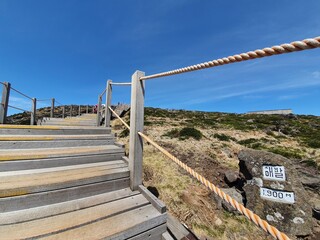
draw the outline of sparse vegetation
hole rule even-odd
[[[278,154],[290,159],[302,159],[304,157],[300,150],[291,149],[283,147],[271,147],[273,148],[269,148],[268,151],[273,152],[273,153]]]
[[[215,133],[213,136],[221,141],[228,141],[233,140],[231,141],[236,141],[236,139],[232,137],[222,133],[222,134]]]
[[[180,130],[176,129],[174,129],[165,134],[163,135],[166,136],[167,136],[171,138],[179,138],[180,140],[184,140],[190,138],[190,137],[196,139],[196,140],[200,140],[202,137],[202,133],[198,130],[194,128],[186,127]]]
[[[126,128],[120,132],[119,136],[120,138],[124,138],[128,136],[129,136],[130,131],[128,131],[130,130]]]

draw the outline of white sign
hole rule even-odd
[[[285,170],[284,166],[265,166],[267,165],[263,166],[262,165],[263,179],[268,180],[285,181],[286,179],[285,174]]]
[[[261,187],[263,188],[260,188],[260,194],[261,198],[265,198],[264,199],[278,202],[285,203],[293,204],[295,202],[294,198],[294,194],[293,192],[289,192],[276,190],[265,188]]]

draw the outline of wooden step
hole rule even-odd
[[[15,125],[4,124],[0,125],[0,135],[55,135],[62,135],[66,134],[67,135],[90,134],[109,134],[111,133],[111,129],[107,127],[82,126],[41,126],[19,125]]]
[[[115,201],[137,195],[140,191],[131,191],[129,187],[122,189],[110,192],[93,195],[86,197],[57,203],[20,210],[16,211],[12,211],[0,213],[0,225],[4,225],[20,223],[24,222],[43,218],[69,212],[75,211],[110,202]]]
[[[109,145],[114,144],[114,138],[111,136],[107,137],[103,139],[64,139],[58,140],[52,139],[44,140],[46,139],[40,140],[30,140],[32,139],[25,140],[17,138],[13,139],[12,137],[10,141],[1,141],[0,139],[0,149],[25,149],[46,148],[71,147],[86,146],[94,146]]]
[[[7,161],[0,161],[0,168],[2,172],[11,171],[34,169],[44,168],[57,167],[73,165],[90,163],[101,162],[105,162],[109,161],[123,158],[123,150],[118,152],[114,152],[94,154],[81,156],[75,156],[59,157],[40,159],[23,160]]]
[[[103,140],[108,139],[114,137],[114,135],[110,134],[87,134],[83,135],[0,135],[0,141],[44,141],[63,140]]]
[[[44,159],[60,157],[77,156],[84,156],[93,154],[112,153],[124,153],[124,149],[120,147],[113,145],[105,145],[103,146],[84,146],[78,147],[56,148],[52,148],[30,149],[15,149],[14,151],[5,149],[0,149],[0,161],[9,161],[35,159]]]
[[[129,186],[130,181],[128,176],[127,178],[122,178],[109,180],[96,183],[87,184],[79,186],[72,187],[50,191],[45,192],[41,192],[24,195],[16,196],[12,197],[0,198],[0,212],[6,212],[22,210],[32,208],[54,204],[88,197],[105,193],[122,189],[130,187]]]
[[[22,239],[37,238],[41,237],[45,239],[126,239],[133,237],[149,230],[165,224],[166,218],[166,214],[161,214],[145,199],[143,195],[139,194],[118,200],[66,213],[25,222],[0,226],[1,237],[4,239]]]
[[[104,163],[100,163],[77,165],[43,169],[29,170],[25,170],[1,173],[0,178],[0,198],[23,195],[40,192],[60,189],[77,186],[114,179],[125,178],[129,176],[129,172],[127,164],[124,160],[112,161]]]

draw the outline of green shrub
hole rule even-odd
[[[180,130],[176,129],[174,129],[163,135],[163,136],[167,136],[171,138],[179,138],[180,140],[184,140],[189,138],[191,137],[197,140],[200,140],[202,137],[202,133],[198,130],[194,128],[186,127]]]
[[[238,141],[238,144],[246,146],[246,147],[258,150],[263,150],[265,148],[263,144],[261,143],[263,142],[267,142],[269,141],[265,138],[260,139],[248,138],[250,139],[246,139]]]
[[[180,134],[180,131],[177,129],[173,129],[171,130],[167,133],[162,136],[166,136],[172,138],[179,138]]]
[[[309,147],[314,148],[320,148],[320,140],[316,139],[309,139],[304,141]]]
[[[194,128],[187,127],[183,128],[180,132],[180,136],[179,138],[183,140],[186,139],[190,138],[191,137],[197,140],[200,140],[202,137],[202,133],[198,130]]]
[[[304,160],[300,162],[306,165],[306,166],[313,167],[317,169],[319,169],[318,165],[314,160],[310,159],[306,160]]]
[[[286,148],[279,147],[275,148],[271,148],[267,150],[273,153],[281,155],[287,158],[294,159],[301,159],[304,157],[296,150],[291,150]]]
[[[222,133],[222,134],[215,133],[214,136],[214,138],[216,138],[220,140],[221,141],[229,141],[231,140],[236,141],[236,139],[232,137]]]
[[[248,146],[252,144],[257,142],[258,140],[259,139],[250,138],[248,139],[246,139],[238,141],[238,144],[246,146]]]
[[[129,132],[129,128],[128,130],[127,128],[123,130],[119,135],[120,138],[124,138],[128,136],[129,136],[130,130]]]

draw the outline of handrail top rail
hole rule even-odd
[[[30,110],[26,110],[18,107],[13,106],[8,104],[8,107],[18,110],[26,112],[32,112]]]
[[[245,53],[238,54],[231,56],[221,58],[214,60],[193,65],[173,70],[159,73],[145,76],[141,77],[140,80],[147,80],[157,78],[189,72],[223,65],[238,62],[276,55],[288,53],[310,49],[319,48],[320,46],[320,36],[317,37],[305,39],[301,41],[294,41],[289,44],[287,43],[271,47],[267,47],[262,49],[259,49]]]
[[[131,86],[131,82],[110,82],[110,85],[125,86]]]

